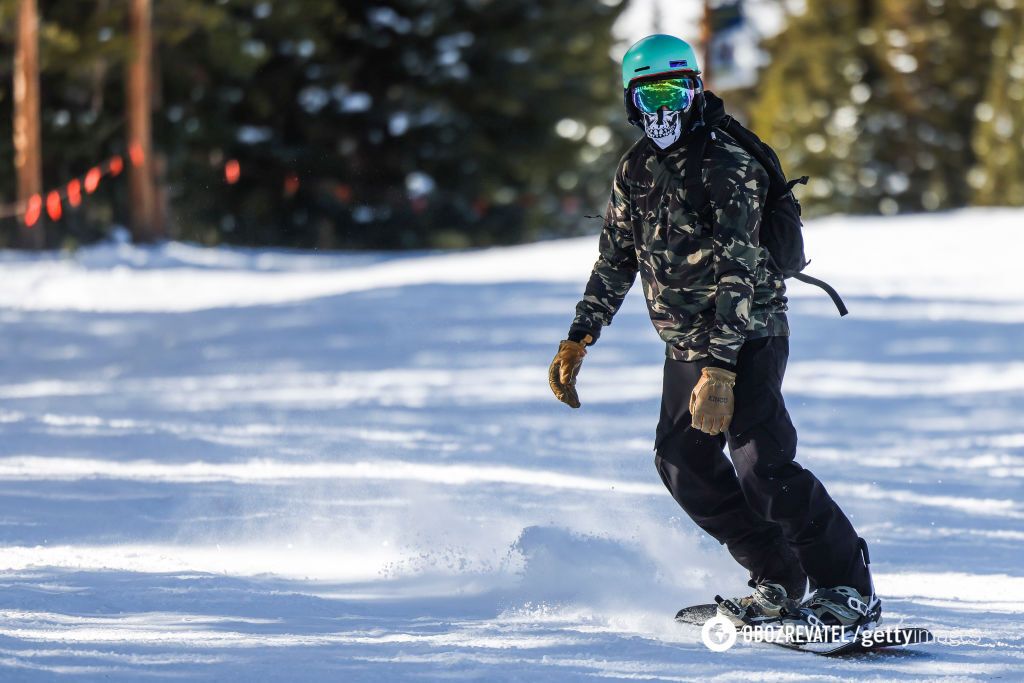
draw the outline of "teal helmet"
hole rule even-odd
[[[694,74],[701,73],[696,53],[690,44],[676,37],[664,34],[655,34],[642,39],[629,48],[622,61],[622,80],[624,89],[628,89],[632,81],[656,75],[686,72]]]
[[[696,52],[690,44],[683,40],[673,36],[664,34],[655,34],[644,38],[632,45],[626,53],[622,62],[622,80],[624,92],[624,103],[626,108],[628,122],[639,126],[640,115],[631,101],[630,87],[636,81],[653,77],[663,77],[673,74],[695,76],[699,82],[700,68]]]

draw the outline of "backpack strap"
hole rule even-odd
[[[715,134],[710,126],[705,126],[697,132],[684,164],[684,188],[688,202],[696,211],[700,220],[707,221],[711,218],[712,206],[703,179],[703,167],[708,145]]]
[[[820,288],[826,292],[832,300],[838,310],[841,317],[847,315],[849,311],[837,291],[829,284],[817,278],[805,274],[800,272],[790,274],[789,276],[802,282],[816,286]]]
[[[793,186],[798,183],[806,183],[810,178],[806,176],[788,182],[778,167],[778,158],[771,158],[774,154],[766,151],[766,147],[757,135],[735,120],[731,115],[727,115],[716,125],[724,132],[730,136],[749,154],[762,166],[769,178],[769,188],[777,188],[777,195],[769,198],[773,200],[783,196],[792,190]]]
[[[809,176],[805,175],[798,178],[788,181],[785,185],[787,192],[791,192],[797,184],[807,185],[809,180]]]

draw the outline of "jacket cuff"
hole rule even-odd
[[[736,368],[736,362],[731,362],[709,355],[708,358],[709,362],[706,364],[710,367],[714,367],[735,372]]]
[[[570,341],[581,343],[588,334],[592,337],[590,345],[595,344],[600,335],[600,329],[595,330],[581,326],[572,325],[566,338]]]

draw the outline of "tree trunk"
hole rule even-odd
[[[38,44],[38,16],[36,0],[20,0],[17,23],[17,38],[13,83],[14,109],[13,136],[17,182],[17,198],[24,207],[32,196],[43,194],[42,181]],[[39,249],[45,245],[45,236],[41,211],[36,217],[33,225],[27,225],[23,211],[19,218],[17,245],[22,248]]]
[[[130,19],[131,50],[126,69],[127,99],[127,128],[129,160],[130,214],[133,238],[137,242],[151,242],[163,237],[164,231],[157,205],[151,131],[152,99],[152,51],[151,0],[131,0]]]

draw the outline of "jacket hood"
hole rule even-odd
[[[704,107],[703,118],[706,125],[714,126],[726,116],[725,106],[723,100],[710,91],[704,91],[702,95],[704,99]]]

